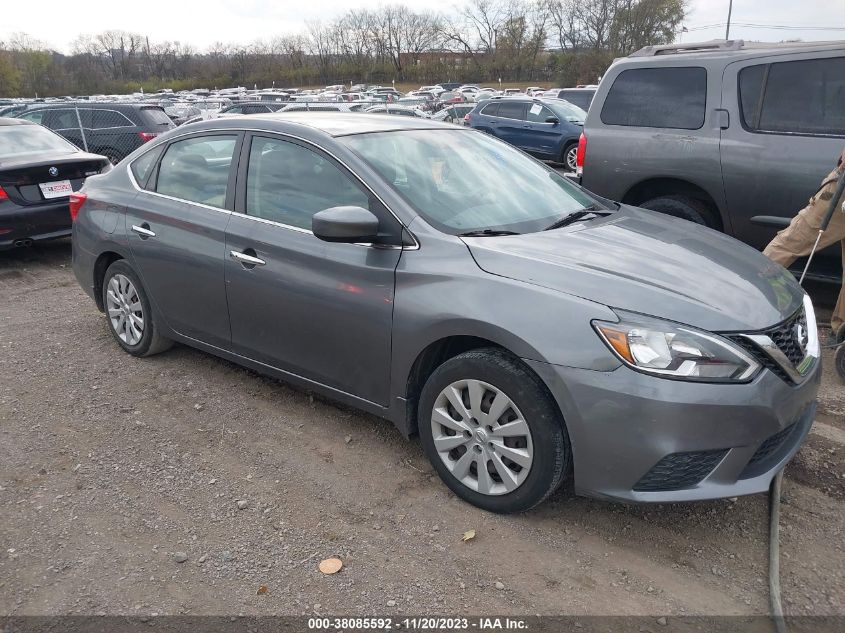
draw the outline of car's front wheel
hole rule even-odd
[[[432,464],[447,486],[461,498],[485,510],[503,513],[526,511],[547,498],[561,483],[569,469],[570,447],[564,424],[556,405],[540,379],[517,359],[498,349],[490,348],[465,352],[447,361],[435,370],[424,386],[420,399],[418,417],[421,442]]]
[[[164,351],[172,346],[172,342],[161,335],[151,309],[149,300],[139,278],[131,267],[122,259],[111,264],[105,274],[101,291],[104,309],[106,313],[110,331],[118,343],[126,352],[139,357],[150,356]]]

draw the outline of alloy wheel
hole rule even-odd
[[[123,274],[116,274],[109,281],[106,295],[107,313],[113,329],[121,341],[131,346],[139,345],[144,332],[144,317],[142,303],[137,291],[131,280]]]
[[[577,170],[577,155],[578,151],[577,146],[573,146],[566,151],[565,158],[565,163],[568,170],[574,172]]]
[[[495,496],[511,493],[524,483],[533,464],[534,451],[530,428],[516,405],[502,390],[481,381],[468,379],[454,382],[441,391],[435,400],[431,420],[433,442],[438,455],[451,474],[466,487],[481,494]]]

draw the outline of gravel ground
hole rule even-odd
[[[406,442],[389,423],[339,406],[181,345],[161,356],[139,360],[124,354],[112,340],[103,317],[77,285],[71,271],[68,241],[0,255],[0,615],[61,614],[481,614],[751,615],[767,613],[767,499],[763,496],[688,505],[633,507],[577,498],[563,491],[527,516],[488,515],[456,499],[433,473],[416,441]],[[808,442],[787,470],[782,525],[782,579],[786,610],[791,614],[844,615],[845,603],[845,388],[832,373],[829,354],[818,419]],[[344,559],[344,570],[331,577],[317,571],[319,560],[335,555]],[[811,289],[817,302],[830,303],[831,288]],[[474,528],[477,538],[463,544],[461,534]]]

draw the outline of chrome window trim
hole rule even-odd
[[[351,243],[353,245],[392,250],[419,250],[420,244],[416,237],[410,230],[385,202],[347,163],[325,148],[308,139],[284,132],[254,128],[216,128],[186,132],[166,139],[150,147],[148,151],[152,151],[160,145],[168,144],[184,136],[195,135],[201,135],[208,132],[238,133],[247,132],[280,136],[300,141],[325,153],[341,165],[360,182],[363,187],[375,197],[406,232],[414,242],[413,246],[399,245],[386,245],[367,243]],[[314,235],[311,230],[228,210],[214,207],[200,203],[181,199],[141,188],[136,182],[130,166],[144,154],[127,163],[126,170],[133,187],[139,192],[153,195],[172,200],[196,205],[205,208],[249,219],[263,223],[299,232]]]

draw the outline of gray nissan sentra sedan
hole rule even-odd
[[[79,282],[105,314],[116,343],[133,356],[161,353],[176,340],[391,420],[406,435],[418,433],[428,457],[447,486],[468,502],[499,513],[534,507],[570,477],[577,493],[636,502],[675,502],[759,493],[796,452],[812,426],[820,374],[819,345],[812,303],[788,272],[738,241],[701,226],[597,198],[511,146],[474,130],[403,117],[338,113],[257,115],[202,122],[172,131],[136,151],[108,174],[92,177],[72,199],[74,269]]]

